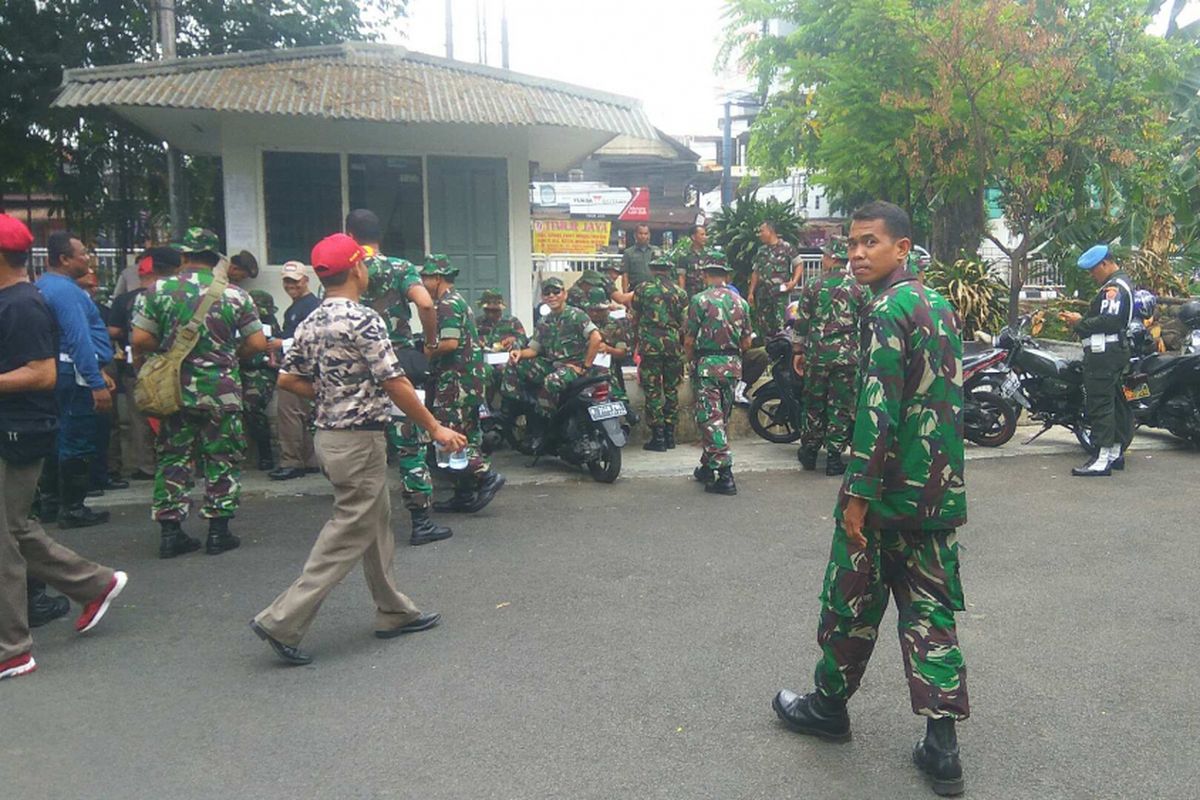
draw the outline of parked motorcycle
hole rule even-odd
[[[531,441],[530,421],[535,417],[536,401],[529,387],[525,387],[523,397],[499,416],[491,415],[488,425],[496,424],[504,438],[516,451],[535,456],[534,465],[542,455],[553,455],[568,463],[586,467],[595,481],[609,483],[616,481],[621,469],[621,448],[628,442],[628,429],[620,422],[627,412],[625,403],[611,399],[608,375],[588,375],[575,380],[563,390],[556,409],[541,435],[541,446],[535,449]]]
[[[1136,360],[1122,387],[1125,399],[1132,409],[1135,425],[1165,429],[1173,435],[1200,447],[1200,352],[1182,355],[1155,354]]]
[[[750,424],[755,433],[766,440],[775,443],[789,443],[797,441],[801,436],[803,408],[802,399],[803,378],[796,374],[792,366],[792,342],[786,334],[779,334],[768,340],[766,347],[772,378],[754,392],[749,411]]]
[[[993,347],[979,352],[964,353],[963,359],[964,413],[964,438],[976,444],[987,447],[998,447],[1008,442],[1016,432],[1019,412],[1013,402],[1003,396],[1000,390],[1007,373],[1007,350]]]

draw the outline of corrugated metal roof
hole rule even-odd
[[[370,43],[348,43],[339,45],[254,52],[66,71],[56,108],[141,106],[401,123],[451,123],[508,126],[555,126],[595,130],[649,139],[658,137],[637,100],[502,70],[411,52],[401,47]]]

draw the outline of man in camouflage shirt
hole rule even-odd
[[[803,269],[802,264],[796,260],[797,252],[793,245],[780,238],[773,222],[765,221],[759,227],[759,238],[762,243],[754,256],[748,296],[754,312],[756,332],[763,342],[783,329],[786,309],[790,301],[789,294],[801,282]]]
[[[678,286],[685,291],[688,299],[706,288],[703,265],[708,255],[708,239],[706,227],[698,224],[694,226],[685,247],[678,247],[672,252],[678,274]],[[685,244],[681,240],[680,245]]]
[[[774,699],[775,712],[791,730],[833,741],[849,741],[850,731],[846,702],[857,689],[874,646],[890,593],[896,598],[900,637],[913,712],[927,718],[927,733],[914,750],[914,761],[931,779],[938,795],[959,794],[964,789],[954,722],[969,717],[964,658],[957,641],[954,612],[964,610],[956,528],[966,522],[962,412],[961,337],[953,308],[904,266],[911,244],[911,224],[905,211],[890,203],[872,202],[853,214],[848,248],[855,280],[872,288],[874,296],[862,314],[860,378],[851,456],[834,513],[835,530],[823,588],[818,640],[822,653],[815,672],[816,691],[803,697],[784,689]]]
[[[256,355],[241,364],[245,425],[248,438],[255,443],[258,456],[258,469],[263,470],[274,470],[271,429],[267,411],[274,393],[278,370],[272,351],[267,351]],[[255,305],[268,342],[279,333],[279,323],[275,317],[276,305],[270,293],[260,289],[250,290],[250,295]]]
[[[491,468],[490,458],[481,452],[482,438],[479,422],[479,408],[483,399],[484,365],[479,336],[470,305],[453,287],[459,270],[451,265],[445,254],[429,254],[420,275],[424,286],[437,303],[438,343],[430,352],[431,383],[434,393],[432,409],[439,422],[465,435],[467,439],[466,454],[469,463],[455,481],[455,494],[450,500],[433,504],[437,511],[474,513],[485,507],[504,484],[504,476]],[[414,544],[424,543],[414,538]]]
[[[200,514],[209,520],[206,552],[212,556],[237,547],[241,541],[229,531],[229,521],[238,510],[240,494],[240,463],[244,455],[242,386],[239,359],[248,359],[268,348],[258,313],[248,293],[231,283],[210,307],[195,345],[181,365],[182,411],[161,420],[157,438],[158,459],[151,512],[161,528],[160,558],[171,558],[197,549],[200,543],[183,533],[182,524],[188,513],[195,464],[202,464],[207,488]],[[182,256],[182,269],[176,276],[159,281],[136,301],[131,342],[140,355],[169,350],[182,327],[192,318],[214,280],[214,270],[221,262],[218,237],[207,229],[190,228],[177,248]]]
[[[522,323],[519,318],[504,313],[506,306],[503,296],[498,290],[492,289],[483,292],[478,303],[483,313],[476,323],[484,352],[502,352],[506,353],[515,348],[523,348],[527,343],[528,337]],[[485,364],[485,399],[492,401],[499,394],[503,371],[503,365]]]
[[[670,273],[672,261],[661,257],[650,261],[651,280],[642,283],[634,290],[632,304],[633,322],[640,359],[639,378],[645,400],[645,410],[651,429],[651,437],[642,449],[661,452],[674,448],[676,426],[678,422],[678,388],[683,378],[682,333],[687,314],[688,296],[683,288],[672,283]]]
[[[285,356],[278,387],[315,400],[316,447],[321,465],[334,490],[334,514],[321,530],[298,579],[252,620],[250,627],[288,665],[304,665],[313,659],[298,647],[326,596],[360,561],[375,610],[375,636],[383,640],[430,629],[439,623],[440,615],[422,611],[396,587],[392,573],[395,545],[387,480],[386,431],[394,407],[428,432],[437,444],[451,451],[465,446],[465,437],[437,424],[406,377],[389,340],[389,331],[378,314],[359,302],[369,282],[364,250],[347,234],[333,234],[313,247],[311,262],[326,291],[326,300],[297,327],[293,344]]]
[[[804,416],[799,457],[803,468],[810,471],[815,469],[818,451],[823,445],[827,454],[826,475],[839,475],[845,472],[842,454],[847,445],[854,409],[858,343],[857,335],[859,318],[868,296],[867,292],[847,271],[847,253],[845,241],[839,237],[831,241],[823,253],[822,275],[805,286],[793,332],[793,350],[800,354],[796,365],[804,376],[803,393]]]
[[[540,446],[545,425],[556,409],[560,394],[567,386],[591,368],[602,341],[601,333],[584,312],[566,303],[566,294],[561,280],[553,277],[543,281],[541,292],[543,300],[551,311],[540,320],[527,347],[511,350],[511,364],[502,381],[502,395],[506,402],[506,415],[514,414],[512,406],[522,401],[525,383],[536,387],[536,413],[531,421],[530,444],[536,452]]]
[[[750,346],[752,338],[748,303],[725,285],[732,271],[723,258],[713,258],[705,263],[707,289],[691,298],[685,328],[684,346],[688,362],[693,365],[696,424],[702,435],[703,449],[700,464],[693,473],[696,479],[704,483],[706,492],[729,495],[738,493],[732,472],[733,460],[727,437],[727,420],[732,410],[734,385],[741,378],[741,354]]]
[[[611,317],[611,302],[601,289],[595,288],[591,292],[587,306],[588,317],[601,333],[602,341],[598,353],[609,355],[609,366],[605,367],[594,364],[593,369],[596,373],[604,373],[608,375],[613,398],[624,403],[628,410],[630,406],[629,399],[618,376],[631,349],[631,335],[627,318],[623,317],[615,318]]]
[[[567,300],[568,304],[586,312],[589,304],[589,298],[593,289],[598,288],[603,290],[606,298],[611,298],[617,290],[616,284],[604,274],[590,269],[582,272],[567,294]]]
[[[424,392],[428,362],[412,331],[410,303],[415,303],[427,346],[436,346],[437,316],[433,300],[422,284],[417,268],[407,260],[384,256],[380,250],[382,230],[378,216],[366,209],[356,209],[347,214],[345,231],[363,247],[369,282],[362,295],[361,302],[381,315],[388,328],[390,340],[401,365],[419,391]],[[402,495],[405,507],[411,512],[428,512],[432,505],[432,479],[425,458],[428,438],[421,428],[405,417],[394,420],[387,433],[388,445],[396,450],[402,481]],[[434,525],[440,535],[449,535],[450,528]]]

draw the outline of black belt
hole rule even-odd
[[[388,423],[382,422],[373,422],[343,427],[331,428],[319,428],[318,430],[333,432],[383,432],[387,430]]]

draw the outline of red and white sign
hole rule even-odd
[[[647,187],[634,187],[632,198],[618,216],[620,221],[648,221],[650,216],[649,192]]]

